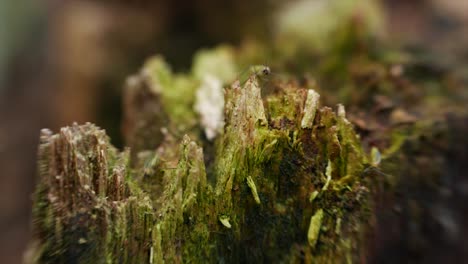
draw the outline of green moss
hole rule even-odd
[[[42,145],[44,168],[82,168],[72,177],[81,177],[80,181],[73,181],[74,190],[80,195],[90,195],[80,214],[71,213],[79,218],[81,232],[76,232],[76,222],[69,222],[69,216],[58,218],[55,207],[41,206],[45,193],[54,193],[55,183],[47,187],[37,198],[38,215],[48,226],[38,225],[37,229],[49,233],[53,227],[54,237],[68,241],[52,240],[41,252],[41,256],[53,256],[52,252],[62,249],[77,250],[81,263],[93,258],[111,262],[146,262],[150,260],[154,263],[191,262],[197,263],[211,258],[216,263],[221,257],[230,262],[286,260],[291,262],[298,257],[295,248],[300,247],[307,255],[314,257],[354,255],[363,248],[360,225],[364,216],[362,208],[371,208],[365,192],[367,185],[358,178],[366,161],[356,136],[341,107],[336,115],[331,108],[307,105],[307,90],[299,87],[293,82],[285,83],[275,80],[276,91],[262,98],[263,85],[258,74],[254,72],[243,86],[236,85],[226,90],[225,115],[226,122],[223,133],[217,138],[213,183],[208,182],[203,148],[186,134],[179,142],[169,131],[156,151],[140,153],[133,169],[129,168],[131,155],[128,151],[118,154],[101,131],[90,125],[71,127]],[[76,157],[88,157],[87,163],[81,165],[59,158],[63,165],[54,162],[62,155]],[[355,246],[350,249],[336,243],[338,239],[335,230],[341,231],[339,240],[348,240]],[[188,111],[189,101],[168,99],[170,103],[180,104]],[[51,153],[51,146],[61,149],[72,144],[65,152]],[[43,179],[51,179],[50,169],[43,169]],[[61,196],[59,202],[74,203],[73,198]],[[171,122],[184,118],[171,113]],[[61,259],[71,257],[70,253],[58,254]],[[65,246],[71,238],[74,242],[73,247]],[[154,68],[163,67],[155,62]],[[305,117],[307,125],[302,126]]]
[[[165,112],[168,113],[171,124],[178,133],[181,131],[186,131],[196,125],[196,116],[193,107],[195,95],[195,91],[198,86],[199,82],[191,77],[183,74],[173,74],[168,66],[160,56],[157,56],[148,60],[143,69],[143,75],[149,78],[151,87],[158,90],[162,96],[162,100]]]
[[[325,91],[321,98],[327,103],[341,99],[353,108],[360,107],[369,113],[374,94],[389,94],[412,87],[402,80],[388,72],[389,60],[377,49],[368,49],[369,28],[374,27],[372,15],[363,19],[371,24],[362,31],[358,20],[353,18],[357,11],[347,0],[341,10],[336,1],[327,7],[344,17],[344,24],[333,22],[303,42],[286,28],[280,28],[289,43],[276,42],[267,47],[255,42],[237,50],[227,47],[201,51],[195,56],[191,74],[173,73],[167,63],[159,56],[149,59],[139,74],[129,79],[128,98],[136,99],[126,103],[126,138],[132,149],[120,153],[110,144],[105,132],[90,124],[64,128],[58,134],[44,133],[39,150],[39,170],[40,182],[35,192],[33,262],[50,263],[76,262],[81,263],[186,263],[251,262],[321,263],[361,262],[365,255],[375,207],[373,195],[380,190],[381,178],[389,176],[380,170],[396,172],[406,143],[420,136],[425,129],[423,123],[393,128],[386,113],[392,106],[386,106],[380,126],[384,132],[359,127],[371,136],[360,137],[346,115],[345,106],[320,107],[318,91]],[[223,85],[239,78],[224,92],[224,124],[213,138],[208,139],[194,107],[197,91],[208,74]],[[273,50],[278,54],[273,63],[287,70],[287,74],[306,73],[304,78],[285,81],[270,72],[269,66],[257,65],[249,67],[244,74],[235,63],[257,60]],[[362,141],[372,139],[373,133],[381,133],[392,140],[372,149],[369,157],[362,147]],[[356,120],[356,112],[351,111],[350,120]],[[310,80],[310,74],[317,74],[316,80]],[[402,101],[412,101],[402,94]],[[380,160],[378,149],[383,153]]]

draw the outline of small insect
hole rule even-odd
[[[264,75],[262,76],[267,76],[271,74],[271,70],[268,66],[260,65],[258,66],[253,66],[254,74],[256,74],[258,76],[260,74]]]
[[[264,81],[268,79],[266,78],[272,74],[271,68],[265,65],[254,65],[252,66],[251,66],[245,70],[240,74],[239,79],[241,86],[243,86],[247,80],[254,76],[259,81]]]
[[[263,65],[254,65],[256,66],[251,66],[251,75],[255,75],[258,79],[263,81],[264,80],[269,76],[272,74],[270,67]]]

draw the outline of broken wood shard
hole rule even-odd
[[[318,106],[320,95],[312,89],[307,90],[307,96],[305,105],[304,110],[304,115],[302,119],[301,126],[303,128],[310,128],[312,127],[315,116]]]
[[[323,214],[323,210],[319,209],[311,218],[308,232],[307,236],[310,247],[315,248],[320,232],[320,229],[322,225]]]

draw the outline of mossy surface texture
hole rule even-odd
[[[252,75],[243,86],[236,84],[226,89],[225,125],[223,131],[216,140],[213,163],[205,165],[205,157],[200,143],[186,134],[178,143],[168,132],[160,147],[136,158],[141,167],[130,168],[129,152],[120,153],[111,146],[103,131],[90,124],[65,128],[57,135],[44,135],[40,150],[41,181],[36,194],[35,227],[39,245],[36,258],[40,262],[73,261],[85,263],[91,260],[114,263],[163,262],[219,262],[270,261],[299,262],[304,259],[329,262],[331,258],[356,258],[364,245],[364,239],[372,209],[371,182],[363,177],[363,170],[369,165],[351,125],[344,115],[337,115],[331,108],[306,105],[308,90],[293,83],[277,83],[277,90],[266,98],[261,97],[261,89],[256,75]],[[267,109],[278,108],[285,101],[290,111],[285,115]],[[305,116],[310,124],[305,128],[300,127]],[[307,118],[307,112],[315,111],[314,119]],[[213,167],[208,175],[206,165]]]
[[[377,44],[374,33],[379,26],[374,14],[356,19],[346,4],[340,12],[344,22],[330,24],[322,31],[303,39],[287,27],[293,20],[285,14],[280,40],[269,44],[249,43],[238,49],[226,46],[200,51],[195,57],[191,73],[174,73],[161,56],[150,58],[139,73],[129,78],[125,84],[123,132],[128,148],[121,152],[112,146],[104,131],[92,124],[72,125],[55,134],[47,130],[42,130],[38,161],[39,180],[34,197],[33,224],[34,234],[26,260],[32,263],[363,263],[371,258],[377,218],[385,199],[407,180],[419,183],[416,171],[428,164],[412,156],[428,156],[443,164],[453,164],[424,145],[423,136],[431,142],[449,142],[453,135],[448,128],[456,120],[467,120],[461,101],[467,98],[463,83],[451,75],[449,70],[439,71],[435,79],[421,79],[421,60],[400,50]],[[434,110],[435,106],[453,112],[453,117]],[[271,58],[272,70],[257,60]],[[436,179],[438,168],[427,168]],[[457,131],[467,131],[462,125]],[[439,127],[439,134],[431,133]],[[328,45],[321,42],[325,37]]]

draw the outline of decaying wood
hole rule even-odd
[[[440,190],[438,182],[463,170],[458,155],[466,158],[466,149],[453,146],[467,144],[459,135],[466,133],[466,111],[448,98],[460,94],[463,83],[447,89],[441,80],[450,74],[440,73],[436,95],[424,94],[426,84],[417,74],[405,76],[400,65],[385,60],[387,49],[369,48],[369,38],[352,22],[322,55],[321,63],[299,47],[276,60],[282,66],[297,60],[304,74],[298,78],[267,77],[255,72],[242,81],[229,80],[233,75],[232,50],[221,48],[198,55],[192,74],[174,74],[160,56],[150,59],[139,73],[129,78],[125,89],[123,130],[128,149],[120,151],[112,146],[105,132],[91,123],[62,128],[57,134],[42,130],[38,159],[39,181],[34,197],[33,228],[34,234],[26,260],[33,263],[231,263],[248,262],[313,263],[361,263],[383,258],[375,247],[383,247],[378,237],[385,233],[385,218],[395,221],[411,219],[413,229],[403,226],[423,240],[429,238],[420,231],[425,223],[440,222],[442,226],[440,233],[454,236],[461,222],[431,214],[432,210],[445,210],[446,201],[436,208],[425,207],[424,202],[416,197],[397,198],[399,188],[427,195]],[[224,123],[200,122],[200,117],[207,119],[206,110],[217,112],[217,108],[193,107],[221,98],[224,106],[216,116],[224,116]],[[214,99],[196,91],[219,89],[225,97]],[[247,61],[253,60],[248,50],[238,56]],[[433,110],[434,106],[446,107],[448,114]],[[309,72],[317,74],[317,79],[310,79]],[[457,171],[445,171],[446,167],[455,167]]]

